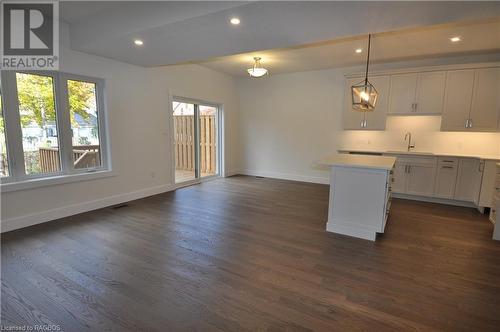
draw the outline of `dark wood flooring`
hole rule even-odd
[[[278,180],[238,176],[213,181],[129,203],[128,207],[103,209],[1,235],[1,255],[1,320],[3,327],[12,326],[55,324],[65,331],[342,331],[360,330],[381,331],[431,330],[468,331],[500,331],[500,244],[491,240],[492,228],[486,217],[472,209],[400,200],[394,200],[386,233],[374,243],[325,232],[328,186]]]

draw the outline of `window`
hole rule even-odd
[[[74,168],[80,168],[93,167],[100,166],[99,132],[97,107],[96,84],[91,82],[68,80],[67,82],[70,116],[72,135],[73,156]]]
[[[3,89],[3,112],[0,121],[0,144],[1,151],[0,170],[2,177],[2,183],[15,182],[38,178],[70,175],[108,169],[103,110],[104,80],[56,72],[2,72],[2,73],[1,81]]]
[[[23,149],[25,170],[26,174],[52,173],[60,171],[60,153],[57,135],[48,136],[49,133],[57,133],[57,128],[54,92],[54,83],[52,77],[32,74],[16,73],[16,81],[19,116],[22,133],[22,145]]]

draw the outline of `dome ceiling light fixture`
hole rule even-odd
[[[254,57],[254,66],[251,68],[247,69],[248,74],[252,77],[257,78],[263,77],[269,73],[267,69],[263,68],[260,62],[261,58],[262,57]]]
[[[371,38],[371,33],[368,36],[368,43],[367,56],[365,76],[364,80],[356,84],[351,87],[352,93],[352,100],[353,110],[361,112],[369,112],[374,111],[378,97],[378,93],[374,86],[369,82],[368,77],[370,56]]]

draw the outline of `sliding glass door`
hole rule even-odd
[[[219,116],[218,107],[211,105],[207,105],[174,100],[173,105],[174,150],[175,158],[175,183],[192,182],[199,179],[219,175],[219,146]]]

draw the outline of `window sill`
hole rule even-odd
[[[32,189],[37,188],[44,187],[61,184],[84,181],[92,180],[101,178],[112,177],[116,175],[113,171],[109,170],[101,170],[99,171],[82,173],[67,175],[61,175],[50,177],[46,177],[33,179],[29,179],[21,181],[8,183],[2,183],[0,186],[1,193]]]

